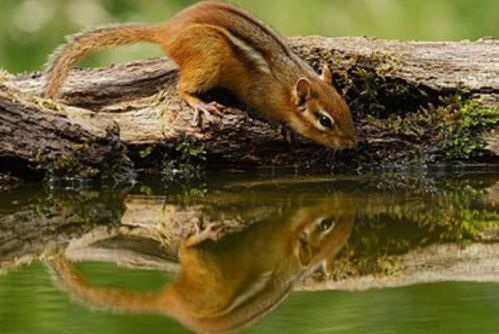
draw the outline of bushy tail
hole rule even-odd
[[[67,77],[69,72],[83,56],[94,50],[107,47],[120,45],[133,44],[145,42],[154,43],[160,43],[159,38],[160,30],[160,26],[134,25],[116,25],[97,28],[81,33],[70,36],[67,44],[63,45],[56,50],[51,57],[47,67],[47,80],[44,92],[45,97],[54,99],[59,97],[62,85]]]

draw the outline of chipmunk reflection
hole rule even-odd
[[[211,226],[186,240],[181,247],[179,254],[181,270],[173,283],[157,293],[144,293],[113,288],[92,286],[81,276],[64,256],[57,256],[49,261],[49,265],[55,270],[59,282],[81,299],[90,304],[115,310],[124,311],[154,312],[164,314],[176,319],[188,327],[200,333],[221,333],[233,331],[250,324],[276,307],[288,294],[296,281],[322,265],[327,269],[331,266],[334,257],[347,241],[354,221],[354,214],[340,211],[343,205],[333,199],[295,210],[292,214],[274,221],[263,221],[238,234],[230,235],[216,242],[209,240],[214,230]]]

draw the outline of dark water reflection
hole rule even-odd
[[[494,333],[499,332],[499,324],[493,314],[499,314],[499,172],[484,169],[440,175],[402,174],[330,177],[275,177],[240,175],[212,175],[206,181],[185,185],[164,184],[156,180],[146,180],[132,189],[108,189],[104,187],[76,190],[49,190],[36,186],[24,186],[0,194],[0,281],[0,327],[2,333],[47,332],[75,333],[92,331],[106,333],[165,332],[191,330],[202,333],[219,333],[242,330],[253,333],[309,332],[374,333],[465,333],[469,332]]]

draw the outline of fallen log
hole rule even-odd
[[[0,77],[0,172],[22,171],[28,174],[35,168],[41,173],[83,176],[98,176],[106,168],[113,174],[130,166],[128,157],[138,166],[159,166],[159,162],[180,157],[184,147],[189,155],[192,147],[213,166],[234,166],[245,168],[267,165],[291,165],[308,166],[312,164],[355,167],[423,165],[448,162],[497,162],[499,158],[498,132],[499,116],[499,40],[485,39],[473,42],[404,42],[359,38],[300,37],[288,39],[292,48],[315,68],[328,63],[335,76],[335,84],[345,95],[352,109],[358,130],[360,142],[358,148],[333,154],[300,138],[290,147],[280,129],[237,107],[234,101],[216,92],[210,97],[221,99],[232,107],[225,109],[221,127],[193,125],[194,111],[179,99],[175,88],[177,71],[175,65],[163,58],[122,64],[105,68],[77,70],[72,72],[64,91],[64,104],[38,97],[46,78],[40,73],[14,76],[4,72]]]

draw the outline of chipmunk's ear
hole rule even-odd
[[[326,65],[324,65],[322,70],[321,79],[328,84],[331,85],[333,84],[333,79],[332,74],[328,66]]]
[[[300,78],[297,82],[295,86],[295,94],[296,102],[297,106],[304,106],[307,101],[310,97],[311,93],[311,85],[308,79],[304,78]]]

